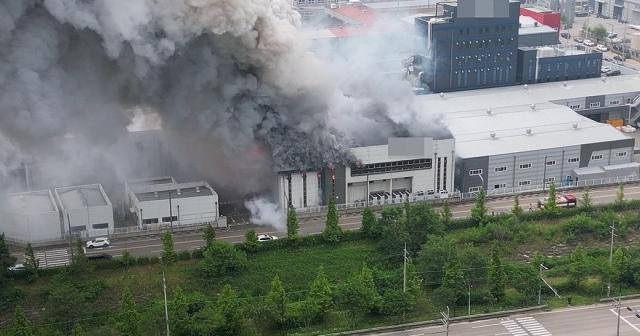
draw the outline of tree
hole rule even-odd
[[[247,252],[254,253],[258,250],[260,244],[255,230],[251,229],[246,231],[245,236],[245,240],[244,245]]]
[[[588,264],[586,252],[582,246],[578,245],[576,249],[572,253],[569,257],[569,279],[573,285],[575,289],[579,289],[581,283],[587,275],[588,271]]]
[[[265,301],[266,310],[269,314],[272,320],[274,320],[279,324],[283,323],[285,318],[286,298],[286,294],[282,283],[277,275],[272,279],[270,290],[266,296]]]
[[[550,214],[554,214],[556,213],[558,208],[557,207],[556,201],[557,193],[555,183],[551,183],[549,187],[549,190],[547,199],[545,203],[544,208],[545,212],[549,213]]]
[[[442,207],[440,215],[442,223],[445,227],[448,227],[450,223],[453,216],[451,210],[448,200],[445,200]]]
[[[204,230],[203,236],[205,243],[205,249],[208,249],[213,243],[216,237],[216,233],[214,228],[210,225],[207,225]]]
[[[140,329],[140,324],[141,320],[140,315],[137,310],[135,302],[132,294],[128,287],[125,287],[122,294],[120,311],[116,319],[116,326],[121,335],[126,336],[136,336],[141,334]]]
[[[81,325],[80,324],[76,324],[73,329],[71,333],[71,336],[85,336],[86,334],[83,329]]]
[[[457,257],[457,247],[454,240],[449,237],[443,237],[435,235],[429,235],[427,238],[425,243],[418,254],[416,261],[419,272],[424,275],[424,279],[427,284],[439,283],[442,278],[442,272],[445,265],[449,262]]]
[[[620,206],[624,205],[625,201],[624,189],[624,185],[623,184],[619,184],[618,190],[616,194],[616,196],[615,205]]]
[[[74,325],[70,319],[72,317],[76,320],[86,317],[90,311],[87,305],[87,301],[90,297],[87,292],[79,290],[74,284],[74,280],[71,279],[69,273],[61,273],[53,276],[48,284],[47,293],[47,297],[45,307],[45,317],[48,323],[56,323],[60,330],[66,334],[70,332]],[[68,321],[63,323],[60,321]]]
[[[590,31],[592,35],[596,40],[598,42],[605,39],[607,35],[607,31],[605,27],[603,25],[599,24],[599,25],[595,27],[590,29]]]
[[[617,248],[612,257],[611,276],[612,282],[619,285],[626,282],[628,283],[633,281],[633,276],[631,266],[632,266],[628,256],[622,248]]]
[[[364,313],[368,313],[375,307],[378,295],[371,270],[365,264],[360,272],[348,281],[339,287],[336,294],[336,299],[343,307],[347,309],[353,314]]]
[[[32,243],[28,243],[25,250],[25,267],[27,271],[29,274],[31,280],[37,278],[39,269],[39,259],[36,258],[35,255],[33,248],[31,244]]]
[[[8,268],[14,265],[17,259],[11,255],[8,246],[6,243],[4,232],[0,236],[0,278],[8,272]]]
[[[204,276],[208,278],[216,277],[240,271],[246,265],[247,259],[246,254],[242,251],[238,249],[233,245],[227,242],[221,241],[216,241],[207,249],[203,252],[203,259],[201,262],[201,271]]]
[[[287,220],[287,235],[288,239],[292,240],[296,240],[298,237],[299,224],[296,212],[294,208],[290,207],[288,211]]]
[[[188,299],[180,286],[175,289],[172,300],[168,304],[168,310],[171,321],[170,328],[171,335],[177,336],[180,335],[190,335],[191,333],[190,329],[192,324],[189,314],[189,303]]]
[[[174,247],[173,236],[171,232],[167,230],[162,238],[163,249],[162,254],[162,262],[167,265],[174,263],[177,259],[177,255]]]
[[[35,335],[35,333],[30,320],[27,317],[22,308],[19,305],[15,310],[13,325],[13,336],[31,336]]]
[[[488,210],[486,206],[486,195],[484,190],[480,190],[476,195],[475,205],[471,210],[471,217],[474,222],[478,225],[483,226],[488,224],[487,212]]]
[[[308,296],[308,301],[313,305],[315,310],[317,311],[317,315],[321,316],[325,315],[331,306],[333,302],[333,291],[331,287],[330,283],[324,271],[324,268],[321,266],[318,271],[317,276],[311,284]]]
[[[514,203],[513,207],[511,211],[512,215],[517,219],[519,219],[523,213],[523,210],[520,205],[519,200],[519,195],[516,195],[514,199]]]
[[[592,207],[592,201],[590,195],[589,188],[586,188],[583,193],[582,198],[582,207],[589,209]]]
[[[394,252],[396,252],[403,247],[404,242],[408,243],[408,248],[413,251],[417,251],[420,245],[426,241],[427,236],[431,234],[440,235],[443,233],[445,228],[440,215],[426,202],[421,202],[416,205],[410,206],[405,219],[406,224],[397,228],[393,234],[402,236],[398,238],[399,242]],[[402,224],[401,219],[398,224]]]
[[[222,289],[216,301],[213,313],[213,318],[215,325],[215,329],[212,335],[230,336],[239,335],[243,316],[241,303],[235,291],[227,284]]]
[[[323,236],[326,241],[332,243],[337,243],[341,239],[342,233],[342,229],[339,225],[339,219],[336,207],[335,201],[332,197],[329,201],[326,222],[326,226],[323,232]]]
[[[88,260],[86,256],[84,246],[81,240],[77,238],[75,245],[74,252],[73,250],[72,265],[71,270],[74,272],[85,272],[88,267]]]
[[[443,305],[449,305],[455,307],[457,302],[463,298],[467,287],[467,282],[461,268],[460,262],[456,258],[446,264],[443,270],[442,282],[440,287],[436,293]]]
[[[370,208],[364,208],[362,215],[362,230],[367,237],[372,238],[378,238],[381,233],[381,231],[374,213]]]
[[[411,243],[412,237],[410,237],[408,227],[409,223],[400,207],[385,207],[382,211],[381,216],[378,222],[382,230],[382,235],[385,239],[380,239],[378,243],[378,248],[385,254],[393,255],[404,249],[404,244],[409,242],[409,250],[413,249]],[[416,225],[418,223],[412,223],[413,231],[414,236],[422,236],[424,230]]]
[[[500,302],[505,298],[506,277],[504,267],[501,260],[499,248],[498,244],[494,243],[491,250],[491,256],[489,264],[488,277],[488,282],[490,285],[490,293],[495,302]]]
[[[406,267],[407,281],[407,292],[411,294],[415,299],[421,294],[422,290],[422,284],[423,280],[420,276],[414,263],[410,260],[409,260]]]

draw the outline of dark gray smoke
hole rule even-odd
[[[114,145],[124,137],[136,111],[158,114],[178,165],[193,169],[219,186],[227,187],[241,194],[267,187],[275,167],[299,168],[349,160],[344,149],[354,144],[385,142],[386,136],[436,132],[440,124],[416,125],[414,116],[417,112],[409,86],[395,82],[371,80],[364,69],[339,67],[322,61],[311,53],[298,33],[299,15],[291,9],[288,0],[0,0],[0,161],[0,176],[8,176],[7,171],[22,161],[37,160],[45,163],[44,174],[63,184],[63,176],[98,175],[107,171],[120,178],[133,174],[130,165],[139,158],[113,151]],[[80,139],[87,144],[70,149],[61,145],[69,138]]]

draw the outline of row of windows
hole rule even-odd
[[[608,102],[609,107],[610,106],[617,105],[622,105],[622,100],[618,99],[616,100],[612,100]],[[575,104],[573,105],[568,105],[571,109],[575,110],[579,110],[583,108],[581,104]],[[601,106],[600,102],[594,102],[590,103],[590,108],[598,108]],[[630,103],[632,99],[628,99],[627,98],[626,103]]]
[[[148,219],[143,219],[143,224],[155,224],[159,223],[159,218],[146,218]],[[171,217],[162,217],[162,221],[163,223],[176,222],[178,221],[177,216],[173,216]]]
[[[388,162],[377,163],[360,166],[353,165],[351,168],[351,176],[362,176],[370,174],[379,174],[400,171],[412,170],[427,169],[431,169],[432,165],[432,159],[416,159],[414,160],[407,160]]]
[[[505,39],[499,38],[494,41],[490,39],[486,40],[464,41],[460,42],[460,41],[456,42],[455,45],[457,49],[470,48],[475,48],[482,49],[496,47],[505,46],[509,46],[515,43],[515,37],[511,37]]]
[[[521,180],[519,181],[518,182],[518,186],[521,187],[533,185],[531,180]],[[545,179],[545,183],[548,184],[554,183],[557,181],[556,177],[548,177],[546,178]],[[494,184],[494,189],[502,189],[507,188],[507,184],[505,183]],[[470,188],[468,189],[470,193],[479,192],[481,188],[481,186],[476,186],[472,187],[468,187]],[[567,176],[567,180],[571,180],[572,178],[571,176]]]
[[[497,33],[500,32],[511,31],[509,32],[514,31],[515,27],[514,25],[495,25],[497,26],[490,27],[488,26],[480,27],[477,31],[478,34],[487,34],[493,31]],[[475,29],[467,28],[462,28],[458,30],[459,35],[469,35],[473,33],[477,33]]]
[[[70,228],[72,233],[78,233],[84,231],[86,231],[86,225],[83,225],[79,226],[73,226]],[[107,229],[109,228],[109,224],[107,223],[100,223],[96,224],[93,224],[91,225],[92,229]]]
[[[507,172],[509,167],[505,166],[494,167],[494,171],[497,173],[503,172]],[[521,169],[528,169],[533,167],[532,163],[524,163],[519,165],[520,170]],[[557,164],[557,160],[549,160],[545,163],[546,165],[547,166],[553,166]],[[567,159],[568,164],[569,163],[574,163],[579,162],[579,158],[575,157],[577,158],[571,158]],[[470,175],[474,175],[470,173],[477,170],[471,170],[469,171]],[[627,153],[625,152],[621,152],[625,154]],[[482,171],[481,169],[478,170]]]

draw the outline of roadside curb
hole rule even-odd
[[[423,327],[442,324],[440,320],[429,320],[425,321],[415,322],[388,326],[384,326],[358,330],[341,332],[328,334],[324,334],[324,336],[358,335],[363,335],[371,333],[382,332],[401,331],[418,327]],[[548,305],[540,305],[531,307],[516,309],[490,313],[456,317],[451,318],[450,321],[455,322],[467,322],[481,320],[489,318],[502,317],[525,312],[536,311],[545,309]]]

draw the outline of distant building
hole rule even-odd
[[[455,164],[454,139],[412,138],[390,138],[388,144],[382,145],[351,148],[351,152],[356,160],[348,165],[331,164],[325,167],[303,171],[282,171],[278,173],[278,195],[280,207],[285,208],[292,206],[298,209],[326,205],[332,197],[338,204],[364,202],[368,200],[374,204],[381,204],[402,202],[411,196],[432,194],[451,191],[453,187],[453,168]]]
[[[16,241],[22,243],[43,241],[59,239],[63,236],[58,208],[52,193],[48,190],[23,193],[11,194],[2,202],[3,207],[0,211],[2,218],[0,222],[0,232],[5,234],[8,240]]]
[[[130,208],[132,212],[136,213],[138,218],[138,226],[142,228],[149,225],[172,225],[176,226],[200,224],[210,224],[217,225],[219,217],[219,202],[218,195],[207,182],[202,181],[185,183],[177,183],[170,177],[165,178],[155,178],[147,179],[146,184],[142,181],[128,183],[129,189],[128,198],[131,202]]]
[[[544,25],[530,17],[521,15],[520,19],[518,43],[518,47],[531,47],[555,45],[559,44],[559,35],[558,30],[546,25]]]
[[[520,8],[520,15],[532,18],[533,19],[543,25],[548,26],[554,29],[558,35],[561,29],[561,14],[556,10],[558,9],[555,4],[548,4],[546,8],[538,6],[525,5]]]
[[[93,237],[107,235],[114,232],[113,206],[99,183],[94,185],[75,186],[59,188],[54,188],[54,193],[60,207],[63,225],[63,232],[65,236],[69,234],[82,237]]]

